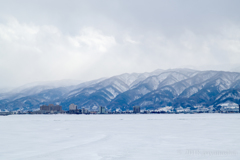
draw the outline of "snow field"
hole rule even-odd
[[[131,160],[135,159],[140,160],[163,160],[167,159],[198,160],[202,159],[207,160],[236,160],[240,159],[240,124],[240,114],[179,114],[170,115],[158,114],[142,115],[138,114],[136,115],[21,115],[1,116],[0,119],[0,160],[6,160],[76,160]]]

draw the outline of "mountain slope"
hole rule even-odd
[[[98,106],[105,106],[110,110],[114,110],[119,109],[124,110],[131,109],[136,105],[140,106],[143,109],[156,109],[167,106],[171,106],[174,108],[187,108],[194,109],[196,106],[211,107],[217,108],[219,104],[229,102],[240,103],[240,73],[234,72],[212,71],[199,71],[188,69],[172,69],[170,70],[157,70],[152,72],[138,73],[127,73],[115,76],[82,83],[75,85],[50,88],[46,86],[34,86],[23,90],[17,93],[2,93],[0,101],[0,109],[17,110],[19,109],[24,110],[38,109],[40,105],[52,103],[62,105],[64,110],[68,110],[68,106],[72,103],[76,104],[79,108],[84,107],[90,110],[98,110]]]

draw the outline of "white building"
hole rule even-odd
[[[77,105],[73,104],[70,104],[69,106],[69,110],[77,110]]]

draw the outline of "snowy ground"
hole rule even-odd
[[[188,114],[170,115],[162,115],[164,114],[154,115],[150,115],[22,115],[0,116],[0,160],[70,160],[74,159],[79,160],[163,160],[167,159],[180,160],[196,160],[200,159],[207,160],[240,160],[240,114],[198,114],[192,115]]]

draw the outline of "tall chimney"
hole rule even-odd
[[[239,114],[240,112],[240,103],[239,105]]]

